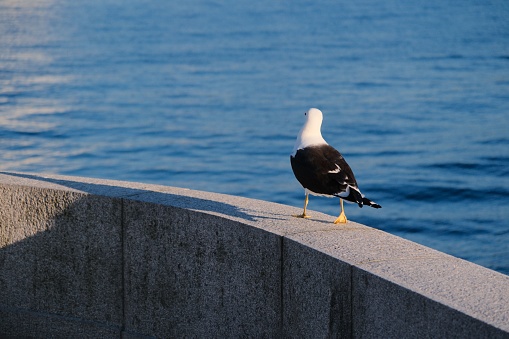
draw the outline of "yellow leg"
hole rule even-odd
[[[346,216],[344,212],[343,199],[340,198],[340,202],[341,210],[340,214],[336,220],[335,219],[334,224],[342,223],[346,223],[347,221],[347,220]]]
[[[308,195],[310,195],[306,192],[305,198],[304,205],[303,213],[299,215],[293,215],[294,217],[303,218],[311,218],[311,216],[306,214],[306,211],[308,203]]]

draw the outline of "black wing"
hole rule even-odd
[[[351,191],[358,191],[356,179],[350,167],[339,152],[329,145],[323,145],[306,147],[297,151],[295,155],[291,157],[292,168],[297,179],[304,187],[315,193],[329,195],[338,196],[347,191],[349,186]],[[363,200],[358,192],[359,199]],[[354,202],[358,202],[358,199],[353,199]],[[345,199],[350,200],[346,196]]]

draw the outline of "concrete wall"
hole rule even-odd
[[[314,212],[311,221],[289,217],[301,211],[297,208],[244,198],[169,187],[83,178],[0,172],[0,337],[91,337],[96,338],[197,337],[322,338],[509,338],[509,277],[479,266],[354,222],[339,226],[332,223],[334,217]]]

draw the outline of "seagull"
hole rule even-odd
[[[340,198],[340,214],[334,223],[346,223],[347,219],[344,211],[343,200],[355,203],[361,208],[365,205],[375,208],[381,208],[381,206],[367,198],[363,195],[359,189],[353,172],[339,151],[338,151],[327,143],[322,136],[321,131],[323,116],[322,112],[316,108],[311,108],[305,114],[306,120],[297,137],[293,151],[290,157],[291,164],[293,172],[296,178],[305,190],[305,194],[304,209],[302,214],[293,216],[301,218],[311,218],[306,212],[309,199],[309,194]]]

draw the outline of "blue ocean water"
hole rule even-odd
[[[303,191],[291,172],[289,157],[307,108],[319,107],[325,115],[322,131],[325,139],[341,151],[353,169],[363,193],[384,207],[379,210],[346,205],[349,218],[505,273],[509,274],[509,50],[509,5],[508,1],[393,1],[210,1],[90,0],[83,3],[69,0],[0,1],[0,170],[54,173],[154,183],[239,195],[302,207]],[[339,210],[338,200],[311,196],[309,208],[336,216]]]

